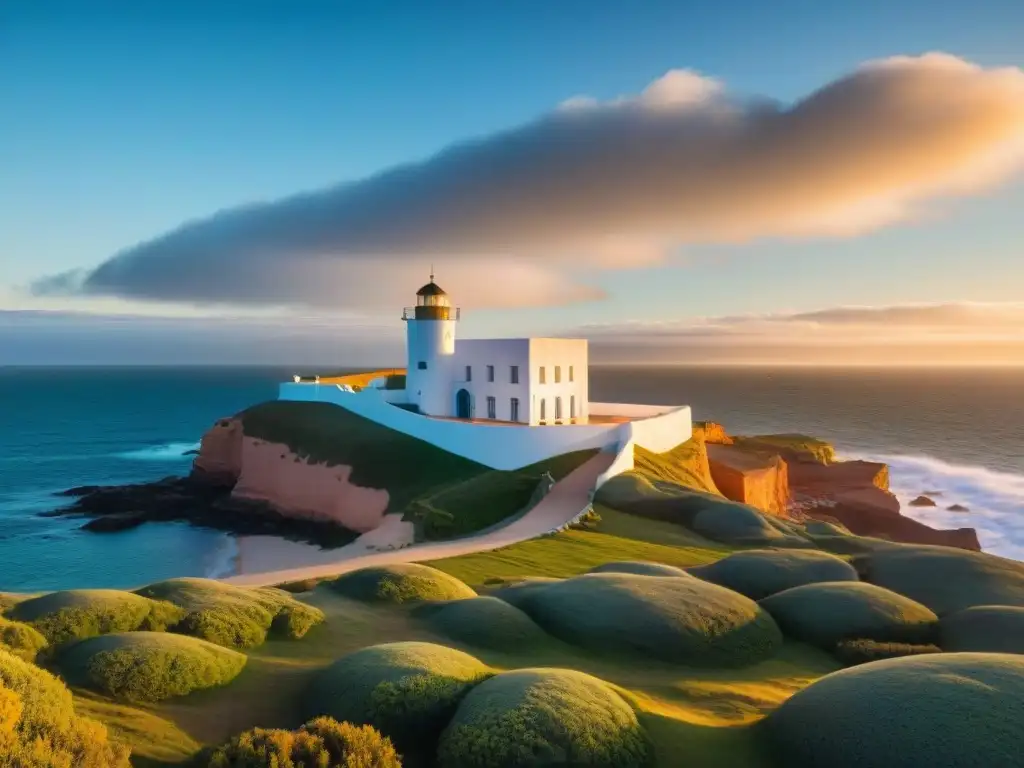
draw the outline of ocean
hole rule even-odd
[[[296,369],[236,368],[0,368],[0,591],[29,591],[79,587],[130,587],[173,576],[219,576],[228,573],[236,550],[231,536],[175,524],[151,524],[117,534],[95,534],[78,530],[81,521],[37,516],[62,502],[52,494],[75,485],[139,482],[187,472],[202,433],[217,419],[276,396],[276,383],[291,376]],[[591,367],[591,400],[600,401],[692,405],[695,419],[721,421],[732,433],[803,432],[833,441],[843,458],[872,458],[890,463],[892,488],[903,502],[905,513],[937,527],[977,527],[984,550],[1024,561],[1024,369],[812,369],[808,368],[604,367]],[[925,491],[936,493],[938,508],[907,508],[906,501]],[[970,512],[949,512],[944,508],[955,503],[970,507]]]

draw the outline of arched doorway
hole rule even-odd
[[[456,396],[456,417],[467,419],[471,417],[471,402],[470,393],[465,389],[460,389]]]

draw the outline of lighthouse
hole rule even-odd
[[[406,307],[402,314],[407,327],[407,369],[406,390],[409,403],[418,407],[420,412],[427,415],[448,415],[451,411],[453,367],[456,344],[456,326],[459,319],[459,308],[453,308],[446,292],[435,281],[432,273],[429,282],[417,291],[415,307]]]

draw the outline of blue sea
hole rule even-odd
[[[187,472],[201,436],[215,420],[275,396],[277,383],[300,371],[289,368],[0,368],[0,591],[29,591],[76,587],[130,587],[173,576],[229,574],[235,549],[231,536],[175,524],[150,524],[114,535],[79,531],[80,520],[37,516],[63,503],[54,493],[76,485],[139,482]],[[721,421],[733,433],[800,431],[831,439],[845,457],[877,458],[890,462],[893,489],[904,502],[923,491],[938,492],[936,509],[904,508],[905,512],[932,525],[944,527],[976,526],[985,550],[1024,561],[1024,369],[934,369],[904,370],[599,366],[591,369],[591,399],[600,401],[693,405],[695,418]],[[947,512],[945,508],[955,503],[969,506],[970,513]]]

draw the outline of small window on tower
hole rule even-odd
[[[424,361],[419,361],[417,366],[419,370],[426,370],[427,368],[427,363]]]

